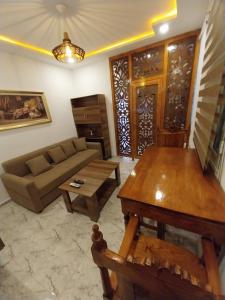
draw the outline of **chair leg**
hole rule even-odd
[[[118,280],[119,284],[118,285],[119,295],[119,299],[122,300],[134,300],[136,299],[135,295],[134,288],[133,284],[124,279],[124,277],[118,275]]]
[[[112,289],[110,280],[109,273],[107,269],[103,267],[99,267],[100,271],[101,278],[102,282],[103,290],[103,299],[112,300],[113,298],[113,289]]]

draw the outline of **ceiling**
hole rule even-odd
[[[23,55],[46,59],[53,62],[54,58],[50,56],[52,48],[61,43],[64,31],[68,32],[72,42],[86,50],[87,57],[115,51],[120,52],[128,47],[134,47],[154,41],[166,38],[157,33],[159,25],[165,22],[170,22],[170,30],[167,36],[175,35],[179,33],[196,29],[201,27],[205,16],[209,0],[119,0],[0,0],[0,50],[12,52]]]

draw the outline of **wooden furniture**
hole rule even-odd
[[[85,137],[89,139],[97,138],[101,138],[103,147],[104,159],[107,159],[111,157],[111,150],[109,133],[107,113],[105,100],[105,96],[101,94],[92,95],[76,98],[71,99],[72,110],[75,123],[77,131],[78,137]]]
[[[157,146],[160,147],[164,146],[165,147],[173,147],[188,148],[188,144],[189,134],[190,134],[189,130],[187,130],[181,133],[170,133],[172,134],[166,133],[160,133],[158,130],[157,137]]]
[[[128,221],[130,214],[137,214],[142,217],[152,218],[151,219],[196,233],[213,240],[220,245],[225,244],[225,194],[218,182],[212,174],[203,175],[197,152],[193,149],[171,148],[162,147],[160,148],[155,147],[147,149],[120,190],[118,196],[121,200],[122,209],[126,222]],[[158,236],[163,235],[159,231]]]
[[[86,141],[89,142],[99,142],[101,145],[102,152],[103,158],[104,159],[108,158],[106,157],[105,148],[105,142],[104,137],[86,137]]]
[[[190,116],[192,104],[193,92],[198,54],[198,38],[199,31],[194,31],[138,49],[112,57],[110,59],[112,91],[116,137],[117,145],[117,151],[119,155],[137,157],[143,154],[146,147],[158,145],[162,146],[183,147],[188,145],[190,125]]]
[[[5,246],[1,238],[0,239],[0,252],[4,247]]]
[[[198,257],[188,250],[174,245],[151,236],[137,235],[139,221],[137,216],[131,216],[118,254],[113,252],[107,248],[107,244],[99,230],[98,225],[94,225],[92,238],[93,244],[91,249],[94,262],[96,263],[100,270],[103,288],[103,299],[114,300],[142,300],[188,300],[192,299],[197,300],[202,300],[225,299],[221,295],[220,279],[217,260],[213,243],[206,239],[202,239],[203,253],[203,262]],[[114,272],[109,276],[108,268]]]
[[[75,174],[81,167],[87,165],[91,160],[98,159],[102,159],[100,144],[88,142],[86,144],[87,148],[86,150],[78,151],[71,156],[66,158],[58,164],[54,164],[55,168],[51,168],[43,173],[36,176],[33,176],[26,164],[27,161],[42,155],[51,165],[53,161],[49,155],[48,151],[56,147],[67,147],[69,143],[72,147],[75,137],[72,137],[55,143],[11,159],[6,161],[2,162],[2,166],[5,172],[6,173],[1,174],[1,179],[10,196],[10,198],[18,204],[36,213],[39,213],[53,201],[61,195],[61,193],[58,189],[58,186],[66,180],[70,178],[72,174]]]
[[[80,212],[90,217],[90,219],[97,222],[100,216],[100,212],[103,207],[116,187],[120,185],[120,174],[119,163],[115,162],[98,160],[94,160],[64,183],[58,188],[62,191],[62,193],[66,207],[68,212],[72,213],[76,211]],[[84,181],[84,184],[79,188],[77,188],[70,186],[70,183],[74,181],[74,179],[79,179]],[[72,201],[70,197],[69,192],[76,193],[74,194],[80,195]],[[115,172],[115,179],[108,178],[114,170]]]

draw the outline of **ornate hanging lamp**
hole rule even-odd
[[[73,63],[76,61],[81,61],[83,60],[85,55],[85,51],[83,49],[76,45],[71,42],[71,40],[70,40],[67,32],[64,32],[64,36],[63,43],[55,47],[52,51],[53,54],[58,61],[66,63]]]

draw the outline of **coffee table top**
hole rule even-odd
[[[76,193],[76,194],[89,197],[92,197],[94,194],[117,167],[119,167],[119,163],[117,162],[98,160],[94,160],[75,174],[61,185],[59,187],[60,190]],[[79,179],[85,181],[85,183],[78,188],[73,187],[69,185],[75,179]]]

